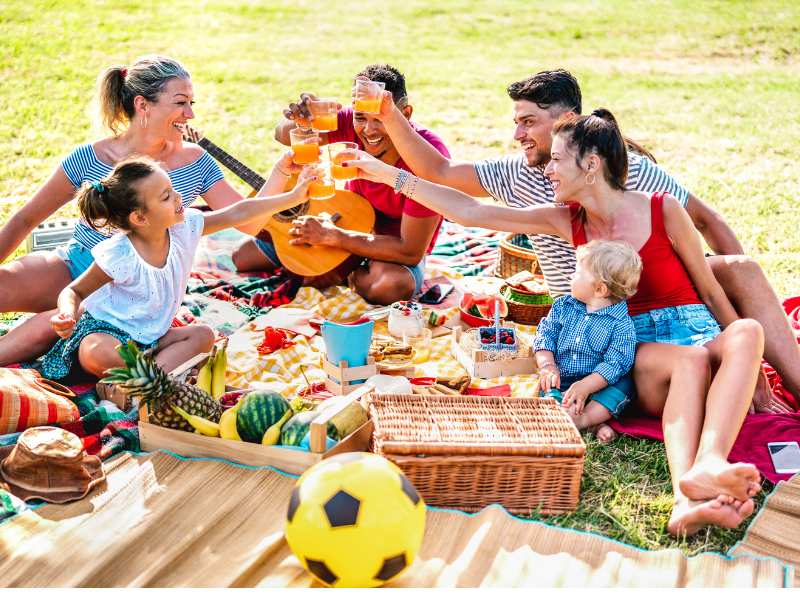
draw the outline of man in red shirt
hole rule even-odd
[[[442,220],[441,216],[397,192],[390,186],[358,179],[347,182],[347,188],[367,199],[375,209],[376,217],[374,234],[344,230],[327,221],[307,217],[293,229],[297,242],[341,248],[365,260],[348,276],[354,290],[371,303],[386,305],[398,300],[407,300],[418,294],[423,283],[425,258],[433,248]],[[409,167],[402,159],[377,115],[355,112],[349,106],[338,111],[338,127],[336,131],[320,134],[322,144],[344,141],[355,142],[360,148],[384,162],[409,171]],[[404,76],[394,67],[384,64],[372,64],[355,76],[385,83],[386,91],[391,91],[397,107],[409,121],[414,109],[408,102]],[[278,258],[271,244],[258,239],[246,241],[234,254],[234,262],[239,270],[257,270],[279,265]],[[290,132],[296,125],[295,118],[307,115],[306,103],[315,96],[303,93],[298,104],[293,103],[284,112],[285,118],[276,126],[275,137],[281,144],[290,145]],[[432,132],[410,122],[411,127],[442,155],[449,158],[449,153],[441,139]]]

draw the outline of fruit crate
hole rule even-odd
[[[474,512],[494,503],[501,504],[512,513],[528,516],[537,508],[544,515],[562,514],[577,509],[586,447],[577,429],[563,408],[552,398],[371,394],[368,399],[369,413],[374,423],[373,451],[398,464],[428,505]]]
[[[326,450],[326,432],[328,422],[353,402],[360,402],[363,395],[372,388],[362,386],[341,399],[315,418],[310,427],[310,451],[280,446],[267,446],[255,443],[204,436],[199,434],[163,427],[150,422],[146,405],[139,406],[139,429],[140,443],[142,451],[168,450],[186,457],[218,458],[249,466],[269,466],[291,474],[301,474],[307,469],[326,458],[341,453],[367,450],[373,432],[372,421],[369,420],[331,448]],[[207,355],[198,355],[171,372],[171,376],[180,376],[202,361]]]
[[[467,334],[457,325],[453,330],[451,340],[451,353],[461,364],[472,378],[483,378],[490,379],[500,377],[535,373],[537,369],[535,359],[529,345],[524,346],[523,355],[508,359],[489,360],[487,351],[477,348],[469,352],[461,346],[461,336]],[[520,342],[520,332],[515,331],[518,345]]]

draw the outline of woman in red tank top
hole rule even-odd
[[[545,171],[553,184],[556,204],[519,209],[476,202],[464,193],[411,177],[409,186],[414,200],[459,223],[511,232],[556,235],[578,246],[590,239],[624,240],[639,251],[644,266],[638,292],[628,303],[639,341],[633,372],[640,408],[661,418],[676,502],[667,529],[675,535],[692,534],[708,524],[735,528],[754,511],[753,497],[760,488],[760,476],[754,465],[726,461],[752,400],[763,350],[763,331],[757,321],[739,318],[706,262],[700,240],[687,213],[673,197],[659,194],[653,196],[625,190],[628,163],[625,144],[611,112],[601,109],[591,115],[559,120],[553,131],[552,158]],[[362,154],[360,160],[350,162],[360,168],[359,176],[390,184],[399,179],[397,171]],[[567,199],[578,202],[568,207],[562,203]],[[717,322],[725,328],[720,334]]]

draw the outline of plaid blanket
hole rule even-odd
[[[448,221],[444,221],[435,247],[426,262],[426,268],[453,277],[464,276],[493,275],[495,264],[499,255],[498,244],[505,234],[480,228],[468,228]]]

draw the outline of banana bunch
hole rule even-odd
[[[227,345],[228,341],[226,338],[218,350],[215,345],[211,355],[198,373],[196,386],[211,394],[213,398],[217,400],[225,393],[226,383],[227,357]]]
[[[190,414],[175,404],[170,404],[173,410],[187,421],[191,426],[195,428],[195,433],[211,437],[220,437],[220,425],[202,417]]]

